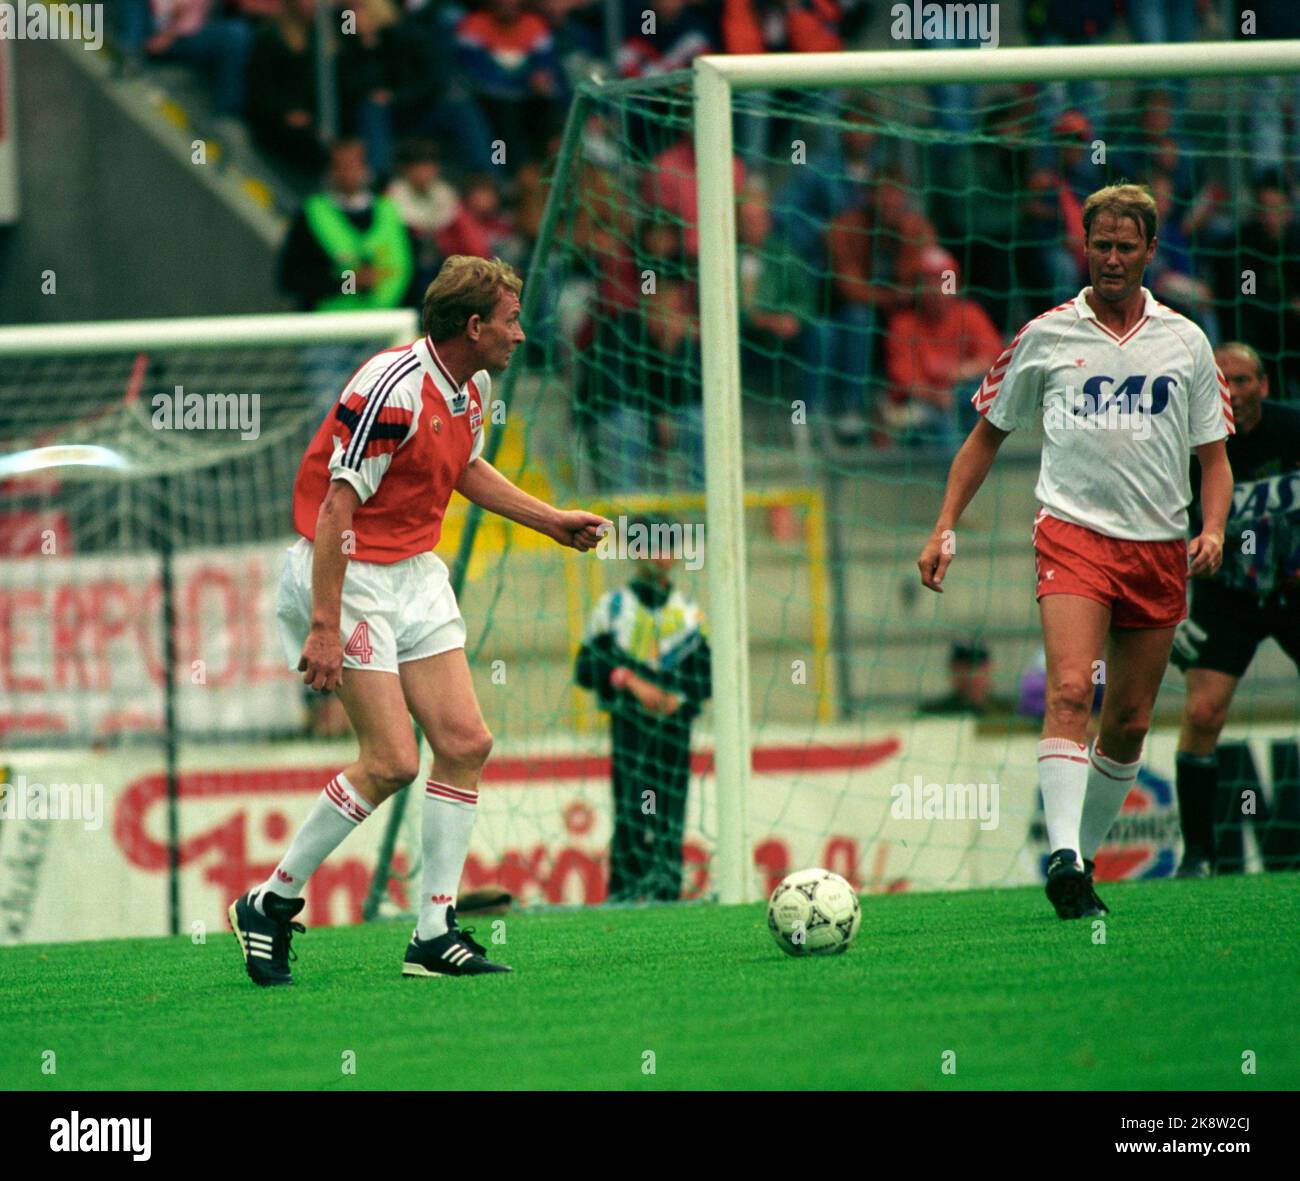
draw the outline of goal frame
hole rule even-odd
[[[330,313],[306,313],[120,320],[0,327],[0,357],[42,357],[124,353],[140,350],[175,348],[194,350],[263,345],[311,345],[369,339],[400,346],[419,336],[419,317],[411,308]],[[158,549],[161,589],[164,723],[161,735],[166,787],[166,842],[168,853],[167,909],[169,934],[176,935],[181,930],[179,782],[179,742],[177,714],[176,649],[177,617],[172,545],[164,528]],[[95,466],[70,467],[71,478],[88,479],[95,475]],[[164,480],[184,478],[182,471],[164,474]],[[131,474],[115,477],[130,481]]]
[[[743,458],[732,114],[733,93],[759,89],[827,89],[852,86],[877,88],[945,83],[977,84],[1286,74],[1300,72],[1300,41],[1259,41],[1032,48],[703,56],[693,59],[693,122],[697,175],[702,373],[705,432],[707,569],[714,676],[715,786],[719,821],[713,880],[720,903],[752,901],[748,808],[751,744]]]
[[[133,349],[179,347],[195,349],[284,343],[320,344],[352,339],[387,338],[394,344],[409,342],[420,335],[418,315],[410,309],[320,313],[316,312],[122,320],[0,327],[0,356],[127,352]]]

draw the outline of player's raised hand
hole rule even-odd
[[[611,526],[612,522],[602,516],[581,510],[563,510],[558,512],[552,528],[549,533],[559,544],[585,552],[595,548],[605,529]]]
[[[337,628],[330,630],[313,628],[309,633],[297,669],[304,673],[303,682],[315,690],[322,692],[332,691],[340,685],[343,655],[341,642]]]
[[[1218,571],[1222,563],[1223,553],[1223,535],[1215,533],[1201,533],[1189,543],[1188,554],[1190,561],[1189,576],[1194,577],[1212,575]]]
[[[936,531],[927,542],[917,562],[923,585],[938,593],[943,593],[942,584],[948,567],[953,558],[953,549],[950,543],[950,531]]]

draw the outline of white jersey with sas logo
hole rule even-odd
[[[1041,413],[1045,438],[1036,496],[1049,515],[1114,538],[1159,541],[1186,537],[1190,502],[1189,453],[1201,445],[1223,439],[1235,431],[1226,383],[1204,332],[1187,318],[1160,304],[1143,288],[1145,304],[1140,321],[1121,339],[1101,324],[1086,299],[1087,287],[1077,297],[1027,322],[991,368],[971,402],[990,424],[1004,431],[1031,425]]]

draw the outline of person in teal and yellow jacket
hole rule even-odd
[[[691,763],[691,724],[711,695],[711,659],[700,607],[673,586],[672,573],[678,558],[668,546],[651,549],[656,556],[641,557],[634,543],[638,526],[645,538],[672,536],[665,521],[640,516],[627,523],[628,553],[635,563],[630,582],[605,594],[597,603],[575,663],[576,684],[595,693],[598,707],[610,714],[612,737],[613,834],[611,839],[609,901],[676,900],[681,897],[683,872],[682,845]]]

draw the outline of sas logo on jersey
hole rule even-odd
[[[1177,379],[1169,375],[1160,375],[1153,377],[1148,391],[1146,375],[1131,375],[1122,380],[1104,375],[1094,375],[1083,383],[1081,396],[1074,398],[1072,413],[1079,416],[1100,415],[1112,410],[1121,414],[1147,413],[1154,416],[1162,413],[1167,407],[1172,389],[1177,383]]]
[[[1274,514],[1286,515],[1295,513],[1300,506],[1300,470],[1278,476],[1234,483],[1229,522],[1238,527]]]
[[[477,401],[471,401],[469,411],[469,424],[471,431],[478,431],[482,424],[482,415],[480,406]]]

